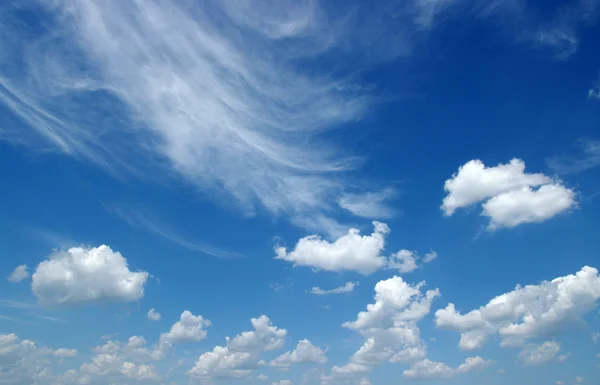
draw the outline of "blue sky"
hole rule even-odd
[[[600,370],[600,278],[598,274],[600,213],[600,27],[600,1],[424,0],[367,2],[271,1],[58,1],[7,1],[0,5],[0,281],[0,383],[14,384],[168,384],[383,385],[424,381],[433,384],[593,384]]]

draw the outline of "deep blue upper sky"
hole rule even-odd
[[[600,211],[600,1],[426,0],[367,2],[270,1],[134,2],[90,1],[7,1],[0,9],[0,272],[0,384],[238,383],[387,385],[423,379],[435,384],[591,384],[598,376],[600,279],[598,275]]]

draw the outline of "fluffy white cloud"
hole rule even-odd
[[[525,173],[525,163],[519,159],[513,159],[507,164],[503,164],[493,167],[487,167],[479,160],[471,160],[459,168],[458,172],[445,182],[444,189],[448,194],[444,199],[441,208],[447,216],[453,215],[458,208],[466,208],[480,202],[485,201],[482,206],[484,215],[490,218],[488,229],[492,230],[502,227],[512,227],[525,223],[543,222],[575,205],[574,191],[565,187],[542,173],[531,174]]]
[[[289,368],[292,364],[311,363],[323,364],[327,363],[327,359],[324,350],[313,345],[309,340],[306,339],[299,341],[295,349],[285,353],[271,361],[269,365],[280,368]]]
[[[211,326],[211,322],[200,315],[196,316],[186,309],[180,316],[180,320],[173,324],[169,332],[161,334],[160,341],[165,342],[183,343],[186,342],[196,342],[205,338],[207,334],[205,328]]]
[[[597,90],[593,88],[588,91],[588,98],[591,99],[600,99],[600,90]]]
[[[486,305],[463,315],[456,310],[455,305],[451,303],[444,309],[438,310],[435,314],[435,321],[438,327],[458,331],[462,333],[459,345],[462,349],[473,349],[481,347],[487,340],[488,335],[499,333],[503,346],[524,344],[527,340],[557,332],[569,323],[582,320],[583,316],[595,308],[600,297],[600,279],[597,269],[585,266],[575,274],[556,278],[551,281],[544,281],[538,285],[518,286],[512,291],[496,297]]]
[[[398,252],[391,255],[388,265],[389,269],[397,269],[401,273],[410,273],[418,268],[417,262],[417,258],[413,252],[408,250],[403,249]]]
[[[226,338],[227,346],[215,346],[213,350],[200,355],[193,368],[188,371],[189,376],[203,380],[208,381],[214,378],[226,377],[233,378],[241,378],[248,377],[256,367],[263,363],[259,356],[263,352],[282,348],[287,333],[286,329],[280,329],[273,325],[267,316],[261,315],[260,317],[250,319],[254,330],[241,333],[232,338]]]
[[[331,243],[315,235],[309,236],[299,240],[293,251],[288,252],[285,247],[276,247],[276,258],[288,261],[300,266],[309,266],[319,269],[330,271],[342,271],[347,270],[356,271],[366,275],[372,273],[386,265],[387,259],[380,255],[385,245],[385,237],[390,231],[389,227],[384,223],[373,221],[374,230],[372,234],[361,236],[358,229],[350,229],[347,234]]]
[[[584,382],[584,380],[581,376],[577,376],[575,380],[577,384],[578,383],[579,384]]]
[[[359,285],[359,283],[357,282],[347,282],[342,286],[340,286],[333,289],[328,290],[324,290],[318,287],[313,287],[310,292],[311,294],[320,295],[340,294],[349,293],[353,291],[355,287]]]
[[[152,308],[148,311],[147,316],[148,320],[157,321],[161,319],[161,314],[153,308]]]
[[[420,336],[420,331],[417,323],[425,317],[430,311],[432,301],[440,295],[438,289],[428,291],[423,293],[424,282],[414,285],[407,284],[402,278],[395,276],[386,280],[379,281],[375,286],[375,303],[367,305],[367,309],[358,313],[356,320],[343,323],[342,326],[358,331],[365,339],[364,343],[350,358],[350,362],[343,366],[334,366],[330,374],[322,377],[322,382],[329,382],[342,379],[354,378],[368,372],[372,367],[387,362],[405,362],[412,363],[426,358],[426,346]]]
[[[384,223],[373,221],[374,231],[369,235],[360,235],[359,229],[350,229],[347,234],[340,237],[332,243],[315,235],[308,236],[300,239],[293,250],[289,251],[284,247],[275,247],[276,258],[294,263],[294,266],[309,266],[317,269],[329,271],[355,271],[365,275],[371,274],[376,271],[383,268],[395,269],[403,273],[408,273],[419,267],[417,263],[420,257],[412,251],[402,250],[393,254],[388,258],[382,255],[385,245],[385,236],[390,233],[389,227]],[[429,263],[437,257],[437,253],[432,251],[423,257],[423,263]]]
[[[138,380],[158,380],[161,378],[156,371],[155,365],[141,364],[137,364],[129,361],[123,363],[120,369],[121,373],[125,375],[126,377]]]
[[[458,374],[479,370],[493,363],[494,361],[486,360],[478,356],[476,357],[469,357],[456,369],[452,368],[445,364],[440,362],[436,362],[426,359],[416,363],[409,369],[403,371],[403,376],[407,378],[416,380],[421,379],[430,379],[451,378]]]
[[[48,306],[54,306],[86,304],[108,301],[123,301],[130,302],[139,300],[144,294],[144,286],[149,276],[148,272],[130,272],[126,259],[118,252],[114,252],[109,246],[103,245],[95,248],[74,247],[64,251],[55,251],[45,260],[38,265],[32,277],[32,292],[42,304]]]
[[[551,341],[547,341],[540,345],[536,345],[532,344],[528,345],[519,353],[518,357],[519,361],[528,366],[541,365],[552,361],[560,350],[560,346],[557,342]]]
[[[510,228],[525,223],[536,223],[545,221],[570,208],[574,205],[575,201],[574,199],[575,195],[574,191],[558,184],[548,184],[534,190],[529,187],[524,187],[520,189],[507,192],[493,197],[483,204],[483,214],[491,219],[488,228],[492,230],[502,227]]]
[[[591,333],[591,338],[594,344],[597,344],[600,340],[600,333],[596,332],[592,332],[594,333]]]
[[[11,274],[7,279],[10,282],[17,283],[22,281],[26,279],[30,276],[27,265],[22,264],[16,267]]]

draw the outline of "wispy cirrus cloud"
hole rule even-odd
[[[362,57],[364,63],[392,58],[410,52],[417,4],[397,5],[389,1],[376,11],[362,9],[358,1],[334,12],[325,12],[318,1],[261,1],[208,1],[200,7],[189,7],[183,3],[150,1],[93,1],[74,3],[70,1],[34,2],[25,6],[2,5],[2,53],[0,57],[0,102],[32,130],[28,132],[15,125],[0,128],[3,138],[24,144],[35,144],[92,162],[119,176],[124,174],[146,175],[157,167],[170,170],[219,200],[221,204],[237,206],[250,215],[263,210],[275,215],[286,214],[295,224],[333,229],[332,214],[342,209],[336,201],[346,192],[343,173],[357,169],[361,160],[326,141],[321,133],[361,119],[375,103],[365,86],[356,80],[355,72],[341,65],[334,70],[320,70],[319,59],[344,63],[343,57]],[[388,37],[390,30],[395,30],[394,40]],[[379,23],[386,17],[390,23]]]

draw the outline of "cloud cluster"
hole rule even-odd
[[[482,214],[490,219],[487,229],[492,230],[503,227],[511,228],[524,223],[536,223],[545,221],[570,208],[575,205],[575,192],[541,173],[529,174],[525,172],[525,163],[519,159],[512,159],[508,164],[500,164],[494,167],[487,167],[479,160],[471,160],[459,168],[458,172],[445,182],[444,189],[448,194],[443,200],[441,208],[447,216],[453,215],[457,209],[469,207],[482,202]]]
[[[403,376],[409,379],[415,380],[434,379],[451,378],[458,374],[467,373],[473,371],[480,370],[493,363],[491,360],[485,360],[478,356],[474,357],[469,357],[457,368],[452,368],[445,364],[440,362],[435,362],[427,359],[417,362],[409,369],[403,371]]]
[[[98,247],[74,247],[67,250],[55,251],[36,267],[31,284],[32,291],[41,304],[51,307],[73,305],[81,305],[109,301],[135,302],[144,296],[144,287],[149,275],[146,271],[134,272],[129,269],[126,259],[118,252],[113,251],[109,246],[103,245]]]
[[[549,362],[553,360],[560,350],[560,346],[557,342],[553,341],[547,341],[542,344],[538,345],[532,344],[527,345],[519,354],[518,357],[519,361],[528,366],[541,365]]]
[[[413,252],[408,250],[401,250],[397,253],[392,254],[389,258],[381,255],[385,248],[385,238],[391,231],[387,224],[373,220],[374,231],[369,235],[361,235],[359,230],[354,228],[349,229],[347,234],[340,237],[334,241],[330,242],[316,235],[307,236],[299,240],[293,250],[289,251],[286,247],[277,246],[275,249],[276,259],[292,262],[296,266],[307,266],[326,271],[355,271],[364,275],[369,275],[380,269],[386,268],[398,270],[402,273],[408,273],[418,268],[417,260],[421,258]],[[437,257],[437,253],[432,251],[423,257],[423,263],[429,263]]]
[[[328,362],[324,350],[313,345],[309,340],[305,339],[299,341],[295,349],[285,353],[274,359],[270,362],[270,366],[285,369],[289,368],[293,364],[311,363],[324,364]]]
[[[349,363],[343,366],[334,366],[329,375],[321,377],[326,382],[360,376],[370,371],[372,367],[387,362],[405,362],[412,363],[425,359],[426,355],[426,349],[424,341],[420,338],[420,331],[417,323],[429,313],[433,300],[439,296],[439,290],[429,290],[423,293],[424,282],[414,285],[409,284],[399,277],[395,276],[386,280],[379,281],[375,286],[375,303],[367,305],[366,310],[358,313],[356,320],[343,323],[342,326],[359,332],[365,339],[364,344],[350,358]]]
[[[436,325],[441,328],[458,331],[461,335],[459,345],[461,349],[470,350],[482,347],[487,342],[489,335],[500,334],[502,346],[521,345],[529,340],[557,332],[571,323],[583,320],[583,316],[595,308],[600,297],[600,277],[597,269],[586,266],[575,274],[556,278],[551,281],[544,281],[538,285],[518,286],[513,291],[497,296],[484,306],[464,314],[457,311],[454,304],[450,303],[446,308],[438,310],[435,314]]]
[[[194,378],[206,381],[216,378],[243,378],[249,376],[255,368],[264,363],[260,358],[261,353],[282,348],[287,334],[286,329],[280,329],[273,325],[267,316],[261,314],[260,318],[250,319],[254,330],[241,333],[232,338],[226,338],[227,346],[215,346],[213,350],[200,355],[193,368],[188,371],[188,375]]]

